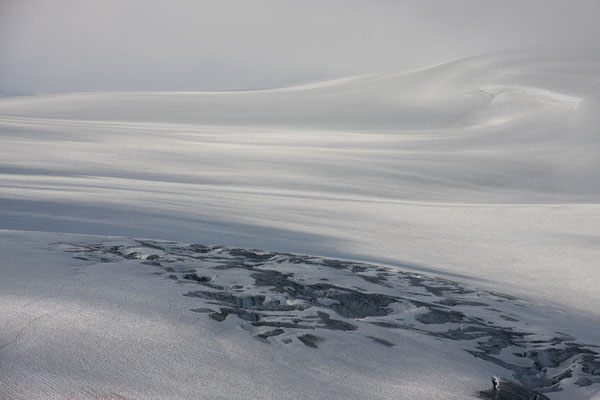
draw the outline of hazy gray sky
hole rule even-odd
[[[205,1],[101,0],[0,0],[0,91],[6,94],[100,90],[202,90],[269,87],[360,73],[408,69],[485,52],[532,46],[559,47],[598,47],[600,0],[548,0],[346,1],[225,0]]]

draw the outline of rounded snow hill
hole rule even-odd
[[[504,54],[467,58],[421,70],[388,75],[367,75],[284,88],[259,90],[202,92],[135,92],[79,93],[2,99],[0,109],[4,115],[44,118],[111,121],[152,122],[260,126],[347,129],[355,131],[392,131],[411,129],[443,129],[484,125],[499,125],[518,122],[538,122],[545,119],[560,120],[577,110],[581,102],[598,102],[598,60],[536,54]]]
[[[443,276],[557,305],[598,320],[600,269],[600,113],[600,64],[596,58],[571,54],[507,53],[463,59],[421,70],[395,74],[362,76],[287,88],[232,92],[163,92],[80,93],[0,99],[0,218],[5,229],[116,235],[232,245],[372,261]]]

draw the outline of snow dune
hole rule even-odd
[[[8,243],[18,242],[19,230],[141,237],[292,252],[373,262],[453,280],[521,297],[544,309],[552,308],[575,324],[600,325],[600,178],[600,62],[596,59],[550,55],[505,54],[464,59],[422,70],[389,75],[369,75],[288,88],[233,92],[147,92],[83,93],[7,98],[0,99],[0,224]],[[16,298],[10,307],[20,311],[30,298]],[[599,344],[600,336],[588,328],[588,341]],[[387,398],[393,386],[383,386],[378,397]],[[464,398],[464,392],[450,390],[449,398]],[[462,384],[459,380],[444,383],[457,390]],[[471,378],[482,374],[461,370]],[[181,331],[190,336],[196,327]],[[25,242],[45,241],[29,237]],[[381,384],[379,376],[370,388]]]
[[[368,76],[284,89],[209,93],[88,93],[0,99],[2,218],[4,228],[150,237],[312,253],[426,267],[431,272],[452,274],[552,300],[557,292],[565,294],[567,305],[579,310],[596,311],[598,272],[600,165],[598,62],[507,55],[466,59],[420,71],[386,76]]]

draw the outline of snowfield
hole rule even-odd
[[[281,398],[380,398],[423,399],[508,398],[591,399],[600,394],[600,60],[575,56],[507,53],[463,59],[421,70],[389,75],[368,75],[287,88],[232,92],[140,92],[84,93],[0,98],[0,399]]]

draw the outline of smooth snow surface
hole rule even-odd
[[[600,64],[596,59],[533,55],[478,56],[414,72],[382,76],[364,76],[282,89],[234,92],[160,92],[92,93],[0,98],[0,225],[1,229],[125,236],[275,250],[379,263],[518,296],[533,303],[556,306],[574,319],[598,326],[598,331],[586,330],[589,343],[600,344],[600,113]],[[347,342],[318,360],[320,364],[300,373],[294,365],[311,365],[315,361],[302,345],[291,354],[257,348],[253,341],[220,326],[219,338],[205,339],[215,332],[188,315],[188,299],[164,300],[172,290],[160,280],[138,280],[120,265],[93,266],[76,273],[58,266],[74,264],[58,255],[46,255],[41,249],[56,238],[7,231],[2,240],[2,325],[10,335],[23,329],[22,321],[42,315],[61,315],[58,321],[40,319],[24,352],[1,364],[2,376],[9,380],[34,369],[39,384],[66,397],[81,386],[114,392],[127,383],[132,397],[192,397],[198,388],[181,387],[197,374],[207,374],[200,381],[211,386],[207,398],[242,395],[259,398],[269,389],[300,398],[318,397],[324,384],[333,397],[367,398],[443,398],[431,381],[444,382],[445,398],[463,398],[491,375],[476,364],[449,362],[461,352],[447,356],[442,346],[415,358],[413,368],[401,369],[383,348],[376,356],[360,355],[360,346]],[[86,362],[91,372],[71,370],[68,360],[59,367],[56,353],[67,336],[83,340],[94,336],[99,346]],[[418,346],[438,346],[435,341],[408,333],[405,340]],[[171,372],[152,381],[152,362]],[[312,379],[318,379],[314,394],[298,391]],[[197,356],[218,366],[197,370]],[[273,367],[274,356],[293,364]],[[421,376],[426,364],[440,369]],[[81,368],[85,352],[72,357]],[[16,386],[12,390],[15,397],[29,389]],[[120,320],[112,318],[117,307],[124,314]],[[272,374],[286,380],[286,386],[271,379]],[[232,372],[223,383],[222,367]],[[135,343],[148,352],[137,354]],[[117,369],[102,368],[113,361]],[[349,367],[351,359],[364,364]]]

